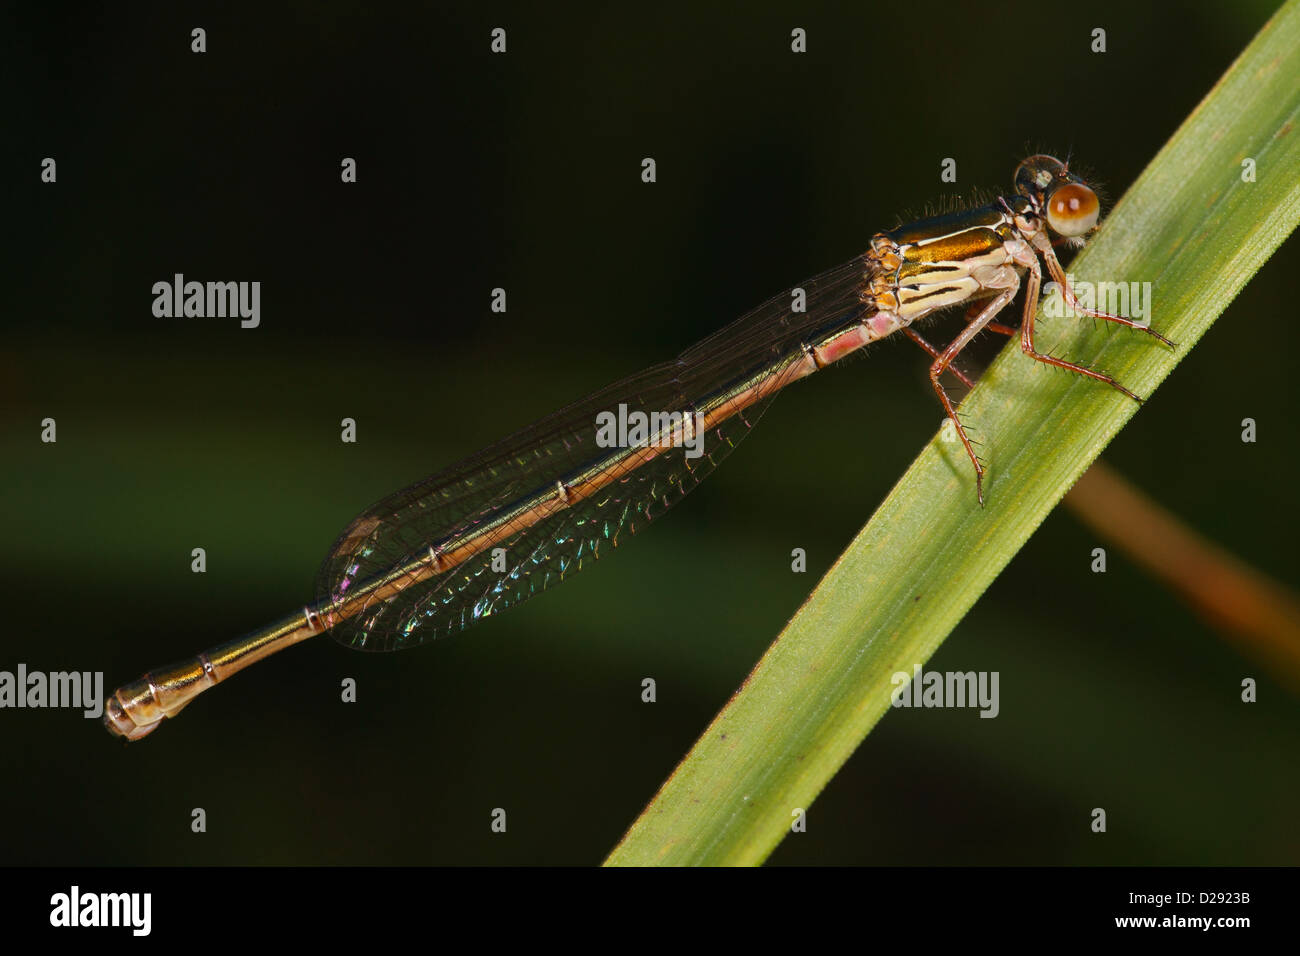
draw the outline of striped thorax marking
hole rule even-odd
[[[983,292],[1007,288],[1016,282],[1014,272],[1018,258],[1008,244],[1024,242],[1013,211],[992,207],[925,220],[924,227],[909,226],[873,236],[869,256],[881,270],[872,279],[869,288],[881,312],[891,313],[897,324],[879,323],[881,335],[907,325],[926,315],[976,298]]]

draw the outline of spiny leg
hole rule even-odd
[[[909,338],[925,351],[933,358],[938,359],[941,354],[940,350],[923,337],[915,330],[906,326],[902,331]],[[1014,327],[995,322],[989,322],[984,326],[987,330],[1011,337],[1019,334],[1019,330]],[[974,388],[975,384],[954,362],[949,369],[959,380],[969,388]],[[983,304],[977,304],[966,311],[966,317],[968,321],[974,320],[983,309]]]
[[[1037,351],[1034,342],[1035,321],[1039,288],[1041,283],[1041,269],[1036,260],[1028,268],[1028,276],[1026,284],[1026,298],[1021,328],[1021,348],[1025,354],[1036,360],[1052,366],[1074,372],[1107,384],[1140,403],[1144,400],[1123,386],[1111,376]]]
[[[954,407],[941,382],[941,377],[964,347],[1014,298],[1019,286],[1018,281],[1015,286],[1002,291],[980,312],[944,350],[930,367],[929,373],[932,385],[956,431],[973,465],[976,474],[978,502],[983,506],[982,483],[984,469],[973,449],[964,427],[959,420]]]
[[[938,359],[941,354],[940,350],[931,344],[912,328],[906,327],[901,331],[910,339],[923,349],[934,359]],[[969,388],[974,388],[974,383],[954,364],[950,370],[959,380]]]
[[[988,322],[985,326],[986,330],[1009,336],[1019,335],[1019,329],[997,322]],[[982,302],[976,301],[964,311],[964,317],[967,322],[973,321],[982,311],[984,307]]]
[[[1047,245],[1041,249],[1051,277],[1060,287],[1063,299],[1069,308],[1079,314],[1108,321],[1145,332],[1170,348],[1177,348],[1174,343],[1148,326],[1129,318],[1085,307],[1080,304],[1070,283],[1051,246]]]
[[[985,330],[1008,336],[1014,336],[1020,334],[1017,328],[996,322],[988,322],[985,326]],[[965,312],[965,318],[967,322],[974,320],[984,308],[983,304],[979,302],[975,302],[972,306],[968,307]]]

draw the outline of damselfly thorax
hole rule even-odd
[[[1022,351],[1033,359],[1104,382],[1138,402],[1142,400],[1109,375],[1037,351],[1034,322],[1042,278],[1041,257],[1069,307],[1080,314],[1140,329],[1172,347],[1172,343],[1146,326],[1125,317],[1081,306],[1054,251],[1052,236],[1078,246],[1097,226],[1101,206],[1095,192],[1061,160],[1038,154],[1020,163],[1014,178],[1016,193],[984,206],[915,222],[873,237],[865,261],[863,302],[868,310],[859,337],[867,341],[901,330],[934,358],[930,371],[931,382],[973,465],[981,504],[984,469],[940,379],[949,370],[969,386],[973,383],[952,364],[956,356],[983,329],[1021,337]],[[941,352],[910,326],[933,312],[987,300],[959,335]],[[992,321],[1018,294],[1023,282],[1026,292],[1020,330]],[[847,350],[832,349],[834,357]]]
[[[318,572],[315,602],[270,627],[123,686],[105,704],[108,730],[131,740],[145,736],[205,690],[261,658],[325,631],[352,648],[385,651],[414,646],[482,620],[561,582],[650,523],[698,484],[740,441],[780,390],[874,341],[901,331],[931,355],[930,380],[974,467],[976,496],[982,504],[984,470],[940,378],[949,370],[969,387],[973,385],[953,360],[983,330],[1019,336],[1022,351],[1037,361],[1087,376],[1140,400],[1111,376],[1037,351],[1034,324],[1044,264],[1074,312],[1140,329],[1168,345],[1168,340],[1131,319],[1081,306],[1053,250],[1053,239],[1079,245],[1097,226],[1100,209],[1096,193],[1060,160],[1038,154],[1019,164],[1012,194],[980,207],[920,221],[874,236],[866,253],[783,292],[670,361],[608,386],[479,453],[373,505],[351,522],[334,544]],[[920,319],[949,308],[967,308],[968,323],[942,350],[911,327]],[[1019,329],[994,321],[1024,286],[1026,295]],[[616,441],[603,422],[620,421]]]

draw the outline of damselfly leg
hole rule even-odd
[[[909,327],[902,330],[905,335],[929,354],[932,358],[938,360],[941,356],[941,350],[936,347],[923,337],[916,330]],[[974,383],[956,364],[951,364],[948,370],[968,388],[974,388]]]
[[[986,305],[974,305],[967,310],[968,323],[957,337],[941,352],[911,328],[905,329],[905,333],[935,359],[929,370],[932,385],[971,461],[976,477],[977,498],[982,506],[984,465],[975,452],[967,431],[941,381],[944,372],[949,371],[970,388],[971,380],[953,363],[957,356],[981,330],[987,329],[1003,335],[1020,336],[1022,350],[1027,356],[1050,366],[1073,372],[1106,384],[1139,403],[1144,400],[1120,383],[1113,376],[1038,351],[1035,342],[1035,321],[1042,278],[1042,270],[1036,254],[1031,254],[1018,257],[1017,263],[1025,269],[1025,301],[1019,330],[992,320],[1015,298],[1020,286],[1019,279]],[[1108,321],[1148,333],[1172,349],[1175,343],[1141,323],[1126,317],[1086,307],[1081,304],[1050,243],[1042,241],[1040,234],[1031,239],[1032,248],[1043,255],[1050,273],[1061,289],[1063,301],[1074,313]]]
[[[976,475],[977,499],[983,505],[982,483],[985,469],[973,448],[965,426],[960,422],[953,404],[942,384],[941,377],[962,350],[1015,296],[1018,289],[1018,282],[1013,287],[1004,290],[983,308],[974,321],[970,322],[939,356],[931,366],[929,372],[932,385],[971,461]]]
[[[1086,307],[1079,302],[1074,290],[1053,249],[1049,248],[1044,250],[1044,256],[1050,276],[1060,287],[1063,300],[1070,310],[1079,315],[1100,319],[1144,332],[1152,336],[1169,348],[1176,348],[1176,344],[1151,328],[1145,323],[1136,321],[1130,318]]]

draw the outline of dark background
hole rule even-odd
[[[5,95],[6,254],[0,353],[0,577],[7,592],[0,669],[103,670],[105,689],[271,621],[310,600],[314,570],[341,527],[361,508],[599,386],[674,354],[790,283],[848,259],[877,231],[951,193],[1006,186],[1026,147],[1075,152],[1118,197],[1271,14],[1273,3],[1035,3],[918,8],[860,4],[626,5],[618,10],[291,4],[250,10],[133,5],[88,17],[38,5],[6,13],[0,36]],[[888,342],[790,391],[718,474],[630,547],[557,591],[452,639],[399,655],[361,655],[319,639],[239,675],[137,746],[121,747],[76,711],[0,710],[0,863],[598,863],[940,423],[919,350]],[[982,721],[971,711],[898,711],[885,718],[811,809],[809,833],[784,841],[772,862],[1282,864],[1300,861],[1294,816],[1300,725],[1296,699],[1111,548],[1108,574],[1089,572],[1094,537],[1064,511],[1052,516],[930,662],[932,670],[999,670],[1002,715]],[[1296,583],[1293,371],[1295,240],[1278,252],[1108,451],[1106,459],[1200,530],[1285,583]],[[150,286],[177,271],[197,280],[261,280],[262,327],[244,331],[234,319],[155,319]],[[342,678],[359,680],[359,704],[337,703]],[[1260,703],[1238,702],[1244,676],[1260,679]],[[489,31],[506,27],[509,53],[490,55]],[[339,183],[341,158],[357,158],[359,183]],[[1088,813],[1107,807],[1109,833],[1091,834]],[[794,26],[809,31],[807,55],[788,52]],[[791,548],[807,548],[809,573],[789,572]],[[339,442],[341,418],[359,421],[359,443]],[[508,810],[508,835],[488,831],[493,807]],[[958,160],[957,187],[938,181],[943,158]],[[489,312],[492,287],[507,288],[509,312]],[[38,181],[45,156],[58,160],[58,185]],[[1107,29],[1109,52],[1090,54],[1090,30]],[[658,680],[659,703],[639,702],[644,676]],[[44,417],[58,419],[58,444],[39,442]],[[1258,444],[1239,441],[1245,416],[1259,420]],[[207,29],[208,53],[190,53],[192,27]],[[640,182],[642,157],[657,158],[658,183]],[[207,810],[208,833],[190,833],[191,808]],[[208,550],[207,574],[189,571],[194,546]]]

